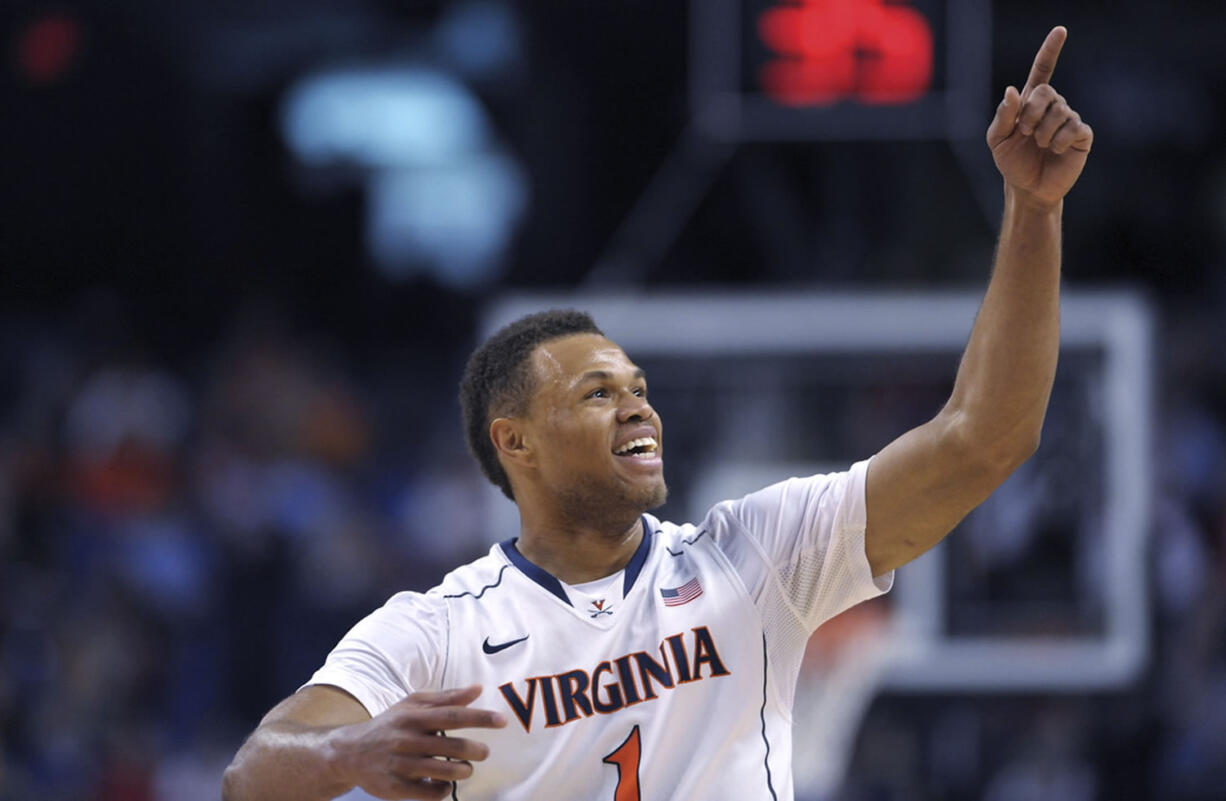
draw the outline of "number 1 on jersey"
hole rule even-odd
[[[639,726],[636,724],[624,742],[616,749],[604,757],[602,762],[617,766],[619,778],[613,801],[640,801],[639,777],[638,773],[641,754],[640,733]]]

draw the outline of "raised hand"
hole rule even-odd
[[[456,690],[414,693],[367,722],[339,728],[331,744],[330,761],[338,778],[346,785],[356,785],[380,799],[442,799],[451,792],[453,782],[468,778],[473,772],[472,761],[485,760],[489,747],[476,741],[444,735],[444,731],[467,728],[501,728],[507,721],[498,713],[468,706],[480,695],[481,687],[474,686]]]
[[[1049,33],[1039,50],[1025,85],[1020,94],[1015,87],[1009,86],[987,131],[986,138],[996,164],[1006,183],[1032,203],[1043,206],[1055,206],[1072,187],[1081,173],[1092,145],[1093,131],[1052,87],[1049,82],[1067,35],[1066,29],[1059,25]]]

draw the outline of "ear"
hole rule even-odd
[[[528,441],[522,420],[511,418],[499,417],[490,422],[489,436],[500,458],[518,464],[526,466],[534,463],[534,453]]]

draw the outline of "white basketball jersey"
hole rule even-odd
[[[621,577],[602,598],[573,590],[521,556],[512,540],[494,546],[488,555],[455,571],[428,594],[402,593],[353,628],[310,682],[339,686],[354,695],[375,716],[410,692],[480,684],[485,690],[474,706],[500,710],[510,723],[502,730],[464,730],[461,735],[488,743],[491,754],[453,794],[460,801],[565,799],[571,801],[741,801],[791,799],[791,704],[806,638],[821,621],[854,604],[888,590],[893,576],[872,579],[864,552],[864,462],[845,473],[790,480],[713,509],[700,525],[677,526],[644,514],[644,538]]]

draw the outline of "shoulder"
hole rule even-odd
[[[733,501],[717,505],[707,519],[732,518],[744,529],[755,534],[768,534],[781,529],[813,532],[832,527],[841,528],[851,525],[863,528],[865,500],[865,477],[868,464],[868,460],[853,464],[847,471],[789,478]]]
[[[433,629],[445,626],[448,618],[448,601],[468,597],[482,597],[489,588],[500,583],[502,576],[502,568],[508,563],[497,556],[498,549],[495,545],[489,554],[451,571],[436,586],[425,592],[403,591],[392,596],[368,617],[383,623],[399,622],[412,624],[422,628]]]
[[[453,570],[445,576],[441,582],[427,594],[442,603],[467,598],[481,599],[490,591],[503,585],[506,572],[510,566],[499,545],[494,545],[486,555],[476,560]]]
[[[708,552],[720,549],[726,537],[730,521],[723,517],[709,513],[700,523],[676,523],[669,521],[660,520],[649,514],[643,515],[655,540],[653,547],[665,551],[674,558],[685,552]]]
[[[688,523],[681,524],[659,519],[650,514],[644,514],[643,518],[649,529],[649,533],[656,539],[656,547],[664,546],[674,550],[677,545],[691,545],[706,537],[704,529],[699,525]]]
[[[847,471],[789,478],[736,499],[723,501],[713,506],[699,523],[679,525],[662,521],[658,525],[658,536],[673,553],[683,546],[716,548],[739,564],[748,564],[758,557],[773,565],[794,558],[800,551],[824,547],[834,533],[849,530],[863,531],[865,518],[864,478],[867,466],[867,461],[854,464]]]

